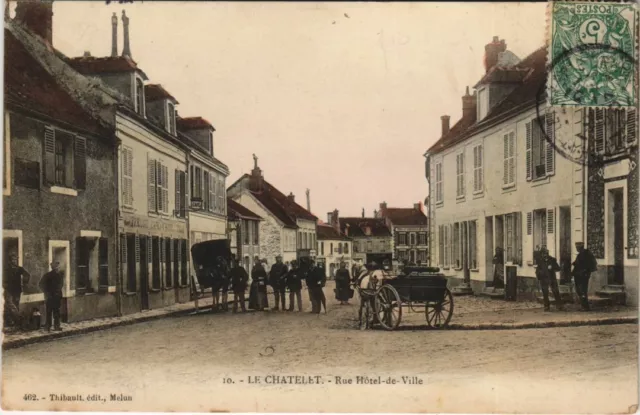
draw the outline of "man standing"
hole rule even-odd
[[[340,301],[340,305],[346,305],[351,297],[353,293],[350,286],[351,278],[344,262],[341,262],[340,267],[336,274],[335,279],[335,294],[336,300]]]
[[[573,263],[573,267],[572,275],[574,276],[575,282],[576,292],[580,299],[583,311],[589,311],[590,309],[588,298],[588,288],[590,275],[597,270],[597,262],[593,254],[589,250],[585,248],[583,242],[576,242],[575,245],[578,252],[576,259]]]
[[[544,311],[550,311],[549,292],[549,286],[551,286],[556,304],[557,310],[564,310],[555,273],[561,270],[555,258],[550,256],[546,247],[543,246],[540,250],[536,271],[536,275],[540,283],[543,295],[544,307]]]
[[[46,331],[50,331],[53,317],[54,331],[62,331],[60,324],[60,310],[62,298],[62,290],[64,279],[64,275],[60,268],[60,263],[57,261],[53,261],[51,265],[52,270],[43,276],[39,283],[40,288],[44,294],[46,309],[46,314],[45,327]]]
[[[239,261],[234,261],[233,266],[230,272],[230,276],[232,288],[234,294],[233,313],[237,313],[238,303],[240,303],[241,308],[242,312],[246,312],[245,301],[245,292],[247,287],[248,279],[248,275],[245,269],[240,265]]]
[[[11,254],[8,262],[5,266],[3,278],[4,299],[5,303],[4,312],[5,327],[11,324],[18,328],[22,326],[22,321],[19,310],[20,298],[23,290],[23,286],[29,282],[30,278],[30,274],[22,267],[18,265],[17,255]]]
[[[287,272],[287,268],[282,261],[282,256],[278,255],[276,257],[276,262],[272,266],[269,275],[269,282],[274,292],[275,305],[272,310],[276,311],[279,310],[280,300],[282,304],[282,311],[286,310],[285,304],[286,286],[285,281]]]
[[[261,260],[257,256],[254,260],[254,265],[251,272],[251,276],[252,280],[250,297],[250,308],[253,308],[258,311],[264,311],[265,307],[268,307],[268,301],[266,295],[266,289],[267,275],[265,269]],[[253,295],[254,301],[251,301],[251,296]]]
[[[326,279],[325,271],[321,268],[317,266],[314,260],[310,260],[310,267],[307,274],[307,284],[309,291],[312,304],[312,313],[320,314],[321,309],[321,305],[324,305],[325,312],[326,314],[326,298],[325,300],[323,289]]]
[[[302,303],[301,301],[302,297],[301,293],[302,285],[302,274],[301,270],[297,267],[297,261],[291,261],[291,269],[287,274],[286,285],[290,292],[289,297],[290,298],[288,311],[294,311],[295,300],[297,297],[298,307],[298,311],[301,312],[302,310]]]

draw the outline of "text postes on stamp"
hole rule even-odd
[[[637,9],[634,3],[582,2],[552,2],[551,7],[551,35],[549,49],[550,67],[547,98],[550,106],[615,107],[628,107],[637,105],[637,41],[636,37],[637,23]]]

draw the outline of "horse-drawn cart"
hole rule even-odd
[[[229,283],[229,267],[232,257],[229,240],[224,239],[222,240],[212,240],[194,244],[191,248],[191,252],[194,268],[196,272],[195,278],[192,277],[192,290],[196,304],[196,309],[198,309],[198,299],[203,297],[205,293],[205,289],[211,289],[213,301],[211,309],[225,308],[227,305],[226,297]],[[219,297],[222,292],[222,304]]]
[[[415,312],[423,307],[427,324],[431,328],[443,328],[447,326],[452,318],[454,305],[452,295],[447,286],[446,277],[440,273],[438,268],[428,267],[406,267],[396,276],[390,275],[383,270],[370,270],[359,277],[355,285],[361,299],[359,315],[361,329],[367,328],[378,325],[387,330],[395,330],[401,322],[403,307]]]

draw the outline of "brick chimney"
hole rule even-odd
[[[115,58],[118,54],[117,49],[117,31],[118,21],[116,13],[114,12],[111,19],[112,23],[112,47],[111,56]]]
[[[306,195],[307,211],[311,212],[310,205],[310,190],[308,189],[306,189]]]
[[[339,216],[339,211],[336,209],[335,208],[332,214],[332,222],[329,223],[339,232],[340,231]]]
[[[290,193],[287,197],[287,198],[290,202],[295,203],[295,197],[293,193],[291,191]]]
[[[52,6],[53,0],[23,0],[18,2],[16,8],[15,21],[27,27],[32,32],[42,38],[48,45],[52,46],[52,19],[53,15]]]
[[[327,224],[332,225],[333,225],[333,212],[328,212],[327,215]]]
[[[450,129],[450,116],[446,115],[442,115],[444,116],[441,116],[442,128],[442,136],[444,136],[449,133]]]
[[[262,192],[264,188],[264,180],[263,175],[261,170],[258,166],[258,160],[257,156],[253,153],[254,163],[254,167],[251,172],[251,175],[249,181],[249,190],[255,192]]]
[[[385,202],[383,202],[379,204],[379,208],[380,208],[379,212],[379,216],[381,217],[385,217],[387,208],[387,203]]]
[[[476,92],[472,95],[469,94],[469,88],[467,85],[465,94],[462,98],[462,110],[463,118],[468,118],[476,114],[477,102]]]
[[[130,47],[129,26],[129,19],[126,15],[124,9],[122,12],[122,17],[124,36],[124,42],[122,56],[127,56],[130,58],[132,58]]]
[[[417,203],[413,205],[415,210],[420,211],[421,213],[422,209],[422,202],[418,202],[420,203]]]
[[[495,66],[498,61],[499,55],[502,51],[503,53],[506,49],[506,44],[504,39],[500,40],[498,36],[494,36],[492,42],[488,43],[485,47],[484,64],[486,73],[490,71],[489,70]]]

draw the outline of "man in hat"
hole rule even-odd
[[[230,276],[232,288],[234,294],[233,313],[237,313],[238,303],[240,304],[242,312],[246,312],[245,303],[245,292],[247,287],[248,279],[248,275],[245,269],[241,266],[239,261],[233,261],[233,267],[230,272]]]
[[[326,299],[323,290],[326,280],[325,270],[317,266],[315,260],[311,259],[309,269],[307,273],[307,279],[306,279],[310,297],[312,304],[312,313],[319,314],[324,304],[325,314],[326,312]]]
[[[294,311],[295,299],[297,299],[298,305],[298,311],[301,312],[302,310],[302,303],[301,301],[302,297],[301,293],[302,285],[302,271],[298,267],[297,261],[293,260],[291,263],[291,269],[288,271],[286,279],[286,285],[290,292],[289,297],[289,306],[288,311]]]
[[[61,331],[60,320],[60,311],[62,299],[62,289],[64,281],[64,274],[61,269],[58,261],[51,262],[51,271],[45,274],[39,282],[39,286],[45,297],[46,314],[45,327],[46,331],[50,331],[53,318],[54,331]]]
[[[588,299],[588,288],[590,275],[597,270],[597,262],[593,254],[589,250],[585,248],[583,242],[580,241],[575,243],[576,248],[578,252],[576,259],[573,263],[573,268],[572,275],[574,276],[576,291],[581,303],[582,308],[585,312],[590,310]]]
[[[540,251],[536,271],[536,275],[540,283],[541,289],[543,294],[544,308],[545,311],[550,311],[549,292],[549,286],[551,286],[556,304],[557,310],[564,310],[555,273],[561,270],[555,258],[549,255],[548,249],[544,246],[540,248]]]
[[[286,310],[285,304],[286,288],[286,283],[285,281],[287,272],[287,268],[282,261],[282,255],[276,255],[276,263],[273,264],[269,273],[269,282],[274,292],[274,298],[275,302],[273,310],[278,312],[280,303],[281,302],[283,311]]]

